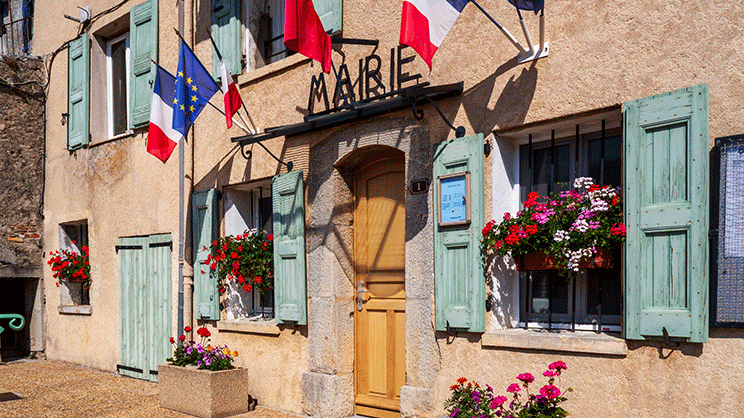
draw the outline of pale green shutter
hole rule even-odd
[[[90,48],[89,35],[85,33],[69,44],[68,59],[68,149],[72,150],[77,149],[89,143],[89,127],[90,83],[89,79],[90,69]]]
[[[206,260],[211,251],[211,244],[218,236],[218,209],[217,205],[218,193],[216,189],[208,190],[194,193],[192,199],[192,223],[194,266],[194,293],[195,315],[198,319],[220,320],[219,309],[219,295],[217,287],[217,274],[210,267]]]
[[[307,324],[306,293],[305,236],[304,200],[303,176],[301,171],[295,171],[275,176],[272,185],[274,252],[274,290],[276,318],[277,322],[282,323],[289,322],[303,325]]]
[[[433,179],[434,259],[435,289],[435,321],[437,330],[457,329],[478,332],[485,332],[485,284],[482,264],[480,257],[478,234],[484,222],[484,171],[483,135],[479,134],[436,144],[434,151]],[[437,177],[442,175],[463,172],[470,172],[470,199],[471,221],[468,225],[448,226],[442,227],[438,226],[440,196]]]
[[[212,36],[215,41],[231,75],[238,75],[242,73],[241,27],[240,10],[241,0],[212,0],[212,23],[211,30]],[[213,51],[212,62],[213,72],[215,80],[220,80],[221,74],[220,65],[220,61],[216,51]]]
[[[323,25],[324,30],[332,35],[336,35],[342,32],[342,12],[343,0],[313,0],[314,7]]]
[[[148,378],[143,366],[146,362],[147,351],[144,342],[149,331],[146,326],[146,310],[144,278],[146,274],[146,256],[144,248],[147,242],[147,237],[119,237],[117,251],[119,259],[119,278],[120,338],[120,365],[127,367],[118,371],[123,375],[138,378]]]
[[[143,348],[148,350],[148,360],[145,366],[147,371],[149,380],[157,381],[157,375],[152,373],[158,371],[158,365],[164,363],[166,358],[170,357],[172,353],[172,348],[168,340],[171,335],[171,285],[172,281],[171,274],[172,242],[171,233],[148,236],[146,252],[147,266],[149,270],[146,275],[147,297],[149,331],[146,339],[147,343]]]
[[[657,339],[663,337],[665,329],[668,337],[681,338],[691,342],[706,342],[708,338],[708,299],[709,273],[708,269],[709,175],[708,87],[704,84],[624,103],[625,133],[625,189],[624,193],[627,230],[625,275],[625,337],[631,339]]]
[[[153,87],[155,75],[155,65],[153,61],[157,62],[158,36],[158,0],[149,0],[141,4],[132,7],[130,13],[130,110],[129,127],[134,128],[147,125],[149,121]]]

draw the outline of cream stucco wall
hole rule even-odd
[[[486,162],[487,213],[494,217],[515,207],[517,194],[512,178],[516,143],[489,135],[495,130],[578,113],[700,83],[710,85],[710,138],[741,133],[744,116],[744,35],[740,28],[744,12],[737,2],[672,1],[643,4],[593,0],[585,2],[548,2],[546,12],[550,56],[535,62],[517,66],[515,49],[474,6],[468,5],[436,53],[431,73],[418,57],[408,68],[433,86],[464,81],[464,95],[438,103],[447,117],[467,129],[467,134],[484,133],[494,147]],[[575,388],[566,407],[576,416],[654,417],[664,414],[683,416],[734,416],[742,400],[737,379],[744,370],[744,331],[713,329],[707,344],[684,344],[671,352],[657,343],[627,342],[628,355],[572,353],[548,342],[543,351],[517,347],[485,347],[481,334],[442,335],[433,331],[433,276],[429,248],[423,241],[430,219],[410,239],[408,249],[421,251],[411,258],[407,285],[417,283],[408,305],[406,388],[403,392],[404,415],[433,417],[442,413],[448,387],[460,375],[492,385],[500,392],[523,370],[539,375],[548,363],[559,358],[570,365],[563,382]],[[145,130],[101,144],[100,110],[91,112],[94,144],[70,154],[66,149],[66,127],[59,122],[67,102],[67,58],[65,50],[54,59],[47,104],[47,162],[45,202],[45,253],[57,248],[59,223],[88,219],[93,281],[90,315],[62,315],[57,310],[60,292],[47,268],[44,275],[47,313],[47,356],[112,371],[119,360],[119,314],[118,259],[114,250],[118,237],[169,232],[178,243],[178,154],[163,164],[145,152]],[[312,221],[321,212],[349,203],[342,200],[314,202],[308,195],[308,212],[308,264],[309,326],[295,328],[270,325],[249,329],[193,320],[194,324],[210,327],[215,342],[228,344],[242,353],[236,362],[263,380],[252,380],[247,392],[269,407],[326,416],[347,416],[350,407],[348,394],[353,355],[348,312],[350,261],[337,258],[338,243],[312,242]],[[243,134],[236,126],[227,132],[223,116],[208,107],[198,119],[186,150],[187,171],[196,191],[270,178],[284,169],[259,146],[252,145],[253,157],[246,161],[229,138]],[[300,122],[306,111],[311,76],[318,74],[319,66],[297,55],[238,77],[241,94],[259,129]],[[412,126],[425,126],[426,137],[419,142],[430,145],[453,136],[432,108],[424,106],[425,120],[416,122],[408,109],[351,126],[341,126],[295,137],[270,139],[264,143],[275,155],[291,160],[319,190],[332,184],[313,178],[313,152],[333,143],[348,153],[375,132],[405,131]],[[342,46],[353,79],[357,76],[357,60],[373,52],[381,56],[384,75],[399,35],[400,1],[347,0],[344,4],[344,37],[379,39],[380,47]],[[77,24],[61,17],[65,13],[76,15],[78,3],[67,1],[45,6],[37,4],[34,54],[45,55],[76,35]],[[211,70],[211,48],[207,35],[210,1],[187,1],[186,35],[207,67]],[[172,2],[160,2],[159,63],[173,71],[177,63],[176,9]],[[516,316],[506,279],[495,293],[504,299],[502,310],[488,313],[489,333],[496,334]],[[504,0],[484,0],[480,4],[520,39],[516,12]],[[172,327],[175,335],[178,257],[176,244],[172,256]],[[135,0],[92,24],[92,33],[125,15]],[[115,2],[88,1],[95,15]],[[537,18],[525,13],[533,38],[537,39]],[[100,97],[100,84],[91,84],[92,97]],[[408,150],[393,138],[389,145]],[[412,217],[421,208],[411,205]],[[212,102],[222,108],[218,94]],[[338,66],[342,55],[333,53]]]

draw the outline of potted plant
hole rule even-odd
[[[232,362],[239,352],[230,350],[227,345],[209,345],[210,330],[201,326],[196,332],[201,338],[201,342],[187,341],[185,335],[181,335],[177,340],[171,336],[170,341],[174,346],[173,356],[167,359],[169,363],[158,365],[159,395],[159,403],[161,407],[204,418],[222,417],[249,412],[249,397],[242,391],[225,390],[226,387],[246,387],[248,380],[247,369],[235,368]],[[192,330],[188,326],[183,330],[188,333]],[[201,396],[195,397],[196,392]]]
[[[551,364],[543,374],[549,381],[539,389],[539,393],[530,393],[530,385],[535,379],[531,373],[522,373],[516,377],[521,383],[511,383],[505,391],[511,394],[511,402],[505,395],[495,396],[493,389],[487,385],[483,388],[476,382],[469,382],[463,377],[459,378],[456,383],[450,387],[452,393],[444,404],[450,418],[468,418],[472,417],[491,418],[501,417],[524,418],[560,418],[570,415],[559,405],[566,400],[565,392],[570,392],[573,388],[569,388],[563,393],[560,388],[560,381],[556,386],[556,378],[560,380],[561,371],[568,369],[564,361],[557,361]]]
[[[90,266],[89,259],[89,248],[83,245],[80,253],[67,249],[50,252],[50,258],[47,263],[51,268],[54,278],[70,283],[81,283],[84,289],[89,289],[91,284]],[[74,240],[72,244],[77,244]],[[56,285],[59,286],[59,281]]]
[[[608,186],[601,187],[593,183],[592,178],[582,177],[574,181],[574,190],[562,192],[558,196],[542,197],[536,192],[530,192],[523,208],[513,217],[507,212],[500,223],[490,220],[482,230],[481,250],[484,257],[494,254],[501,256],[511,255],[519,270],[559,269],[568,272],[575,272],[582,268],[607,268],[612,266],[612,249],[624,241],[626,229],[623,223],[619,189]]]
[[[221,294],[225,292],[226,281],[236,281],[246,293],[250,292],[255,288],[262,296],[273,288],[273,235],[262,230],[252,229],[240,235],[223,237],[212,242],[211,253],[207,258],[207,262],[212,270],[217,271],[218,281],[218,288]]]

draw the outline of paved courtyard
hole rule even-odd
[[[55,361],[35,360],[20,360],[0,366],[0,418],[38,418],[121,417],[186,418],[191,416],[158,407],[158,384],[150,382],[121,376],[116,374]],[[242,418],[296,418],[297,416],[259,407],[255,411],[236,416]],[[17,400],[15,394],[22,398]]]

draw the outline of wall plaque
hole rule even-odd
[[[439,191],[439,198],[437,203],[439,208],[438,212],[439,216],[438,222],[440,226],[447,226],[464,225],[469,224],[471,220],[470,201],[470,172],[460,172],[439,176],[437,179]]]

